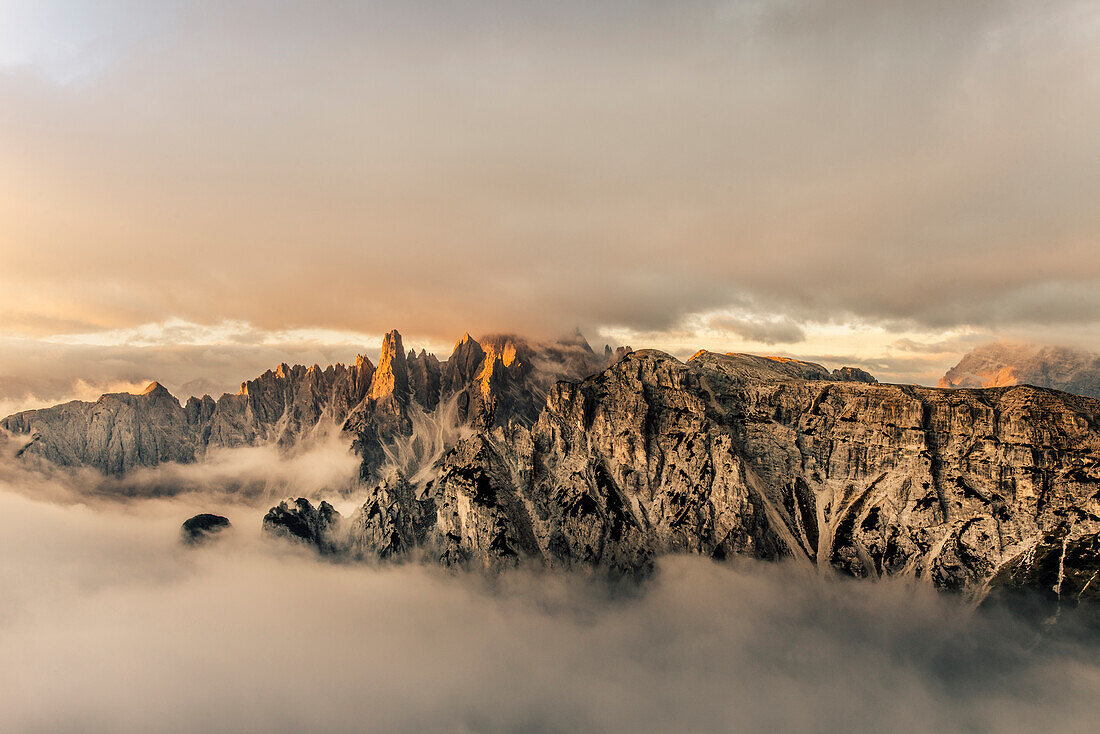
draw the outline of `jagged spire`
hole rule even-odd
[[[595,354],[590,345],[578,326],[574,328],[573,334],[568,339],[563,341],[575,343],[591,354]]]
[[[473,381],[485,357],[486,353],[481,344],[472,338],[468,332],[456,343],[452,353],[446,364],[446,371],[444,377],[444,388],[454,391],[460,390],[467,384]]]
[[[382,350],[379,364],[373,376],[369,396],[373,399],[379,399],[393,395],[401,397],[408,396],[409,386],[406,356],[403,348],[401,335],[397,330],[393,330],[384,337],[382,344]]]

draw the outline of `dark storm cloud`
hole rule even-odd
[[[35,53],[34,34],[16,25],[34,14],[13,3],[9,33],[32,50],[0,60],[1,315],[7,328],[44,332],[67,320],[108,328],[180,317],[202,323],[241,318],[264,328],[323,325],[378,333],[395,325],[436,337],[501,329],[551,333],[610,324],[652,330],[676,328],[685,316],[752,298],[765,313],[794,319],[883,321],[934,326],[1084,328],[1100,319],[1099,208],[1100,28],[1094,3],[926,2],[437,3],[88,3],[81,13],[53,13],[37,29],[51,53]]]

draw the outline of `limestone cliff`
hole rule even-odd
[[[549,391],[544,409],[531,426],[516,422],[475,433],[447,452],[420,493],[378,491],[367,515],[375,519],[369,537],[402,539],[381,545],[337,520],[333,524],[359,556],[415,554],[442,562],[491,569],[530,560],[551,566],[601,567],[616,573],[645,572],[654,556],[676,551],[720,558],[740,554],[834,568],[856,576],[904,575],[924,579],[940,588],[978,591],[1060,526],[1071,540],[1100,530],[1100,401],[1033,387],[954,391],[847,380],[805,365],[741,355],[698,354],[686,364],[656,351],[632,353],[605,371],[577,383],[559,382]]]

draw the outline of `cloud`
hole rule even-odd
[[[668,558],[653,583],[628,594],[577,576],[517,572],[492,580],[412,566],[378,568],[325,563],[291,546],[268,543],[259,536],[259,511],[180,498],[111,507],[48,504],[3,490],[0,494],[0,585],[1,684],[6,692],[0,707],[8,731],[297,731],[592,732],[905,730],[915,732],[1089,730],[1100,710],[1093,694],[1100,680],[1095,637],[1035,641],[1034,631],[1002,618],[972,616],[956,599],[897,582],[856,582],[804,575],[792,568],[748,563],[721,565],[697,558]],[[199,509],[224,512],[235,525],[221,542],[190,552],[178,543],[179,522]]]
[[[688,314],[726,308],[747,296],[773,315],[795,321],[897,321],[937,328],[1044,325],[1079,333],[1100,323],[1100,261],[1094,247],[1100,221],[1091,193],[1100,188],[1095,131],[1100,124],[1100,28],[1093,3],[847,2],[685,3],[444,3],[282,3],[94,4],[85,27],[110,31],[70,42],[104,46],[111,62],[67,85],[31,62],[0,70],[0,212],[5,267],[0,272],[0,318],[9,328],[48,334],[75,318],[92,328],[113,329],[178,317],[198,324],[241,319],[269,331],[315,326],[377,334],[395,325],[436,338],[501,330],[555,334],[576,326],[671,330]]]
[[[106,480],[92,472],[26,467],[5,445],[0,462],[0,649],[6,651],[0,669],[0,713],[9,731],[291,731],[616,732],[897,729],[916,732],[992,730],[1087,730],[1100,711],[1092,692],[1100,682],[1100,638],[1072,626],[1037,639],[1037,629],[1009,616],[973,613],[961,600],[909,582],[847,580],[781,565],[674,557],[661,560],[656,577],[640,586],[613,586],[587,576],[525,569],[490,578],[412,564],[382,567],[325,562],[303,547],[265,539],[260,531],[262,513],[278,496],[304,494],[334,498],[345,512],[358,503],[354,495],[339,496],[339,481],[354,478],[355,462],[341,442],[323,442],[298,457],[245,448],[216,454],[206,465],[157,467],[122,480]],[[180,522],[199,511],[227,515],[234,526],[212,545],[191,551],[179,543]],[[135,495],[167,486],[177,490],[145,499]]]
[[[232,448],[212,448],[197,462],[184,464],[166,463],[153,467],[139,467],[121,476],[105,476],[96,469],[63,467],[35,457],[18,457],[17,453],[27,442],[27,436],[0,431],[0,484],[33,497],[52,502],[109,505],[156,497],[194,497],[193,503],[207,499],[219,503],[230,501],[267,508],[285,497],[325,498],[334,503],[354,505],[357,496],[360,459],[351,451],[350,438],[344,436],[335,425],[322,425],[288,450],[272,444]]]
[[[747,341],[770,345],[781,343],[795,343],[805,340],[806,334],[800,326],[789,318],[769,321],[741,319],[729,317],[719,317],[709,320],[707,327],[712,330],[728,332],[739,338]]]

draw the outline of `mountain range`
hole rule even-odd
[[[1086,351],[1064,347],[1014,342],[993,342],[978,347],[967,354],[939,380],[938,386],[946,388],[971,388],[1000,387],[1024,384],[1046,387],[1100,399],[1100,355]]]
[[[0,427],[26,438],[21,454],[68,466],[93,466],[111,475],[158,463],[199,461],[210,448],[272,443],[288,448],[335,429],[345,434],[359,458],[364,503],[346,518],[325,501],[288,500],[272,508],[262,522],[267,533],[312,545],[323,554],[366,561],[414,559],[491,571],[529,561],[551,567],[594,569],[616,576],[644,576],[662,553],[691,553],[722,559],[743,555],[835,570],[858,577],[902,576],[979,596],[1028,588],[1070,603],[1097,598],[1097,533],[1100,529],[1100,400],[1028,385],[951,389],[885,384],[855,367],[832,370],[799,360],[700,351],[685,362],[654,350],[594,352],[582,336],[545,344],[510,336],[460,339],[447,361],[404,349],[399,332],[386,334],[378,366],[361,357],[351,366],[279,367],[243,384],[238,394],[177,400],[155,382],[141,395],[119,394],[9,416]]]

